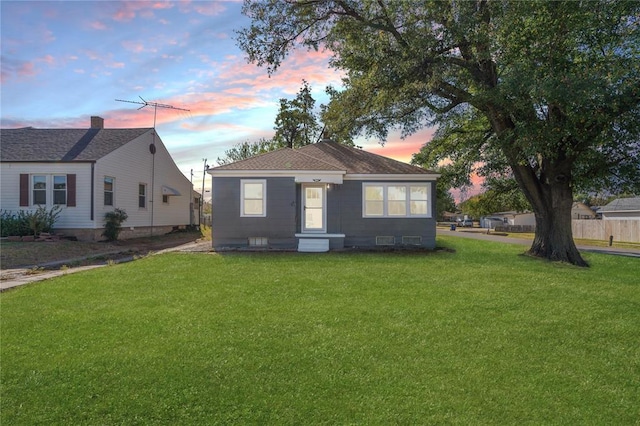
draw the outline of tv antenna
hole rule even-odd
[[[191,112],[189,109],[181,108],[176,107],[171,105],[155,102],[151,102],[144,100],[140,95],[139,97],[142,102],[138,101],[123,100],[119,99],[115,99],[116,101],[136,104],[143,105],[138,108],[138,110],[142,109],[147,106],[151,106],[154,107],[154,124],[153,126],[155,130],[156,124],[156,120],[157,108],[161,108],[168,109]]]
[[[145,107],[150,106],[154,107],[154,119],[152,135],[152,141],[149,146],[149,150],[151,154],[152,162],[151,191],[151,196],[149,202],[151,206],[151,211],[150,232],[153,237],[154,221],[154,198],[155,176],[155,159],[156,147],[155,143],[156,133],[155,129],[156,125],[156,121],[157,109],[160,108],[184,111],[190,112],[189,109],[175,107],[171,105],[158,103],[159,102],[148,102],[140,96],[139,97],[142,102],[138,101],[115,99],[116,101],[136,104],[143,105],[138,108],[139,110]]]

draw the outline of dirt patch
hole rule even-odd
[[[11,242],[4,240],[0,242],[0,269],[31,268],[48,264],[68,261],[69,266],[76,266],[102,262],[124,256],[143,255],[148,253],[204,239],[200,232],[177,232],[159,236],[138,238],[113,242],[87,242],[62,240],[58,241],[34,242]]]

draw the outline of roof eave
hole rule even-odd
[[[399,181],[431,181],[435,180],[442,175],[435,173],[421,173],[419,174],[346,174],[344,178],[346,180],[376,180]]]
[[[230,170],[226,169],[222,170],[210,169],[206,172],[213,177],[245,177],[249,176],[264,177],[292,177],[302,175],[315,175],[319,174],[328,175],[344,176],[346,172],[344,171],[328,170]]]

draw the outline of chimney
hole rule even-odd
[[[91,116],[91,127],[92,129],[96,128],[100,128],[100,129],[104,128],[104,120],[102,117],[96,116]]]

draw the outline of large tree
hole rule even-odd
[[[619,185],[639,180],[640,74],[640,2],[620,0],[580,1],[518,1],[496,0],[457,1],[425,0],[246,0],[243,11],[253,22],[238,33],[238,43],[252,61],[274,73],[290,51],[299,44],[311,49],[325,48],[332,53],[331,66],[345,71],[344,90],[335,94],[328,109],[336,122],[384,139],[390,128],[398,126],[407,135],[429,124],[465,123],[464,115],[488,123],[489,133],[471,145],[447,147],[452,155],[459,149],[478,152],[477,159],[496,166],[502,163],[516,180],[536,214],[536,236],[529,251],[532,255],[586,266],[572,239],[570,216],[573,186],[586,179],[609,184],[613,175]]]
[[[352,138],[354,129],[335,129],[325,123],[325,117],[327,110],[326,105],[320,105],[320,111],[315,111],[315,100],[312,95],[310,85],[303,79],[303,85],[294,99],[280,98],[280,106],[274,124],[275,133],[272,139],[263,138],[254,142],[244,141],[225,151],[225,157],[217,157],[217,164],[222,165],[227,164],[281,148],[296,148],[318,142],[327,137],[336,142],[354,147]],[[332,88],[327,89],[329,94],[333,93]]]
[[[314,113],[315,101],[312,95],[310,85],[303,79],[303,86],[293,100],[289,100],[285,98],[280,99],[280,108],[275,120],[275,132],[274,140],[279,146],[283,147],[296,148],[316,142],[320,139],[322,130],[320,126],[315,111]]]

